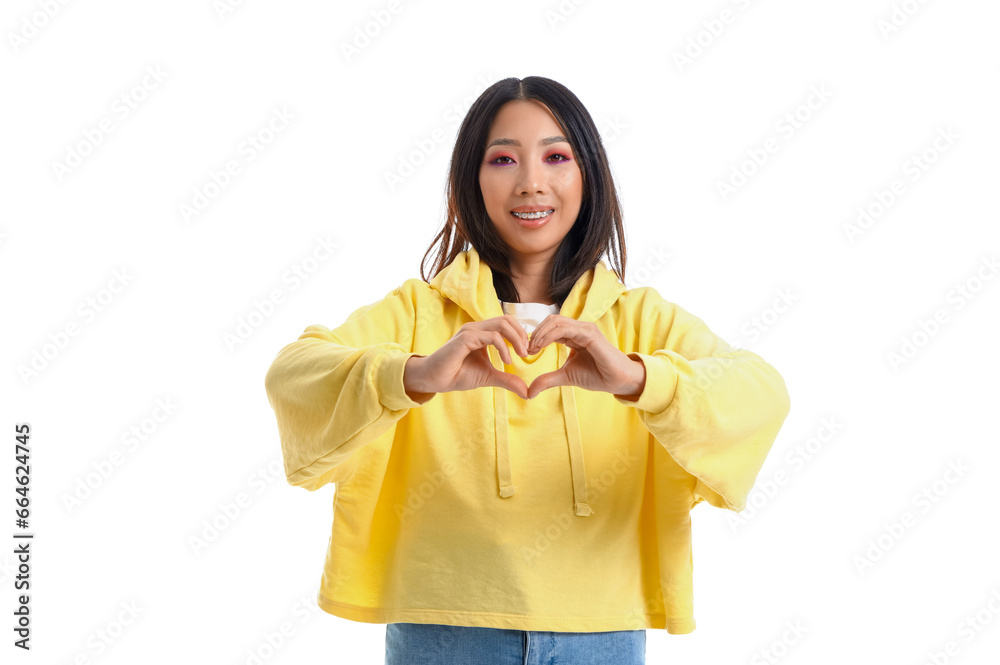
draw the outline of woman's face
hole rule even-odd
[[[546,106],[535,100],[512,100],[502,106],[492,122],[479,174],[479,181],[487,213],[503,239],[513,252],[512,260],[522,263],[534,259],[549,260],[575,222],[581,206],[583,186],[582,175],[575,156],[559,125]],[[513,211],[554,211],[541,219],[519,219]]]

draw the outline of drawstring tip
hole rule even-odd
[[[500,488],[500,496],[503,498],[507,498],[513,495],[516,490],[516,486],[511,485]]]
[[[575,504],[575,514],[578,516],[588,516],[592,514],[592,509],[588,503],[579,502]]]

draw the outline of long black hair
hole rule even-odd
[[[446,191],[447,215],[443,226],[429,246],[421,262],[421,278],[429,282],[423,268],[428,257],[438,245],[432,278],[471,245],[492,271],[498,297],[505,302],[521,302],[511,276],[509,249],[488,216],[479,182],[479,167],[484,156],[490,127],[501,106],[511,100],[537,100],[546,106],[555,118],[571,146],[582,174],[583,192],[578,217],[556,251],[549,282],[548,295],[560,307],[580,276],[594,267],[606,252],[619,279],[624,283],[626,251],[620,203],[605,150],[593,119],[575,94],[558,82],[545,77],[530,76],[523,79],[505,78],[488,87],[471,106],[460,127],[452,154]]]

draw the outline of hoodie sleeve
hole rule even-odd
[[[790,400],[784,381],[776,369],[755,353],[732,347],[709,329],[705,323],[682,308],[666,301],[653,288],[647,288],[636,321],[637,350],[626,355],[643,362],[646,371],[644,390],[635,401],[615,396],[619,403],[636,408],[640,419],[655,438],[681,467],[695,478],[692,507],[703,500],[714,506],[739,512],[745,508],[747,498],[768,453],[790,409]]]
[[[280,349],[265,375],[265,390],[277,420],[286,477],[289,484],[314,491],[328,483],[340,480],[345,464],[354,452],[390,429],[412,408],[426,403],[413,401],[402,387],[405,362],[416,353],[411,352],[415,318],[414,278],[390,293],[382,300],[355,310],[342,325],[332,330],[320,324],[308,325],[298,339]]]

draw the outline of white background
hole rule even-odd
[[[420,259],[443,220],[445,176],[460,118],[483,88],[505,76],[547,75],[574,90],[602,130],[622,199],[628,245],[628,287],[648,285],[703,319],[723,338],[761,354],[785,377],[793,405],[742,518],[704,504],[693,511],[696,631],[686,636],[648,630],[648,663],[763,663],[793,663],[894,662],[988,663],[1000,650],[1000,541],[993,499],[1000,456],[996,423],[998,304],[997,154],[1000,5],[985,1],[709,2],[400,2],[394,15],[388,2],[38,2],[15,0],[1,12],[0,308],[4,316],[2,552],[4,663],[247,663],[255,651],[272,663],[382,663],[385,626],[334,618],[313,605],[329,534],[332,485],[311,494],[284,482],[276,425],[262,382],[274,354],[313,322],[333,327],[419,272]],[[14,424],[31,423],[32,651],[13,648]],[[181,213],[232,159],[241,169],[189,220]],[[860,207],[876,209],[895,179],[903,189],[852,238]],[[294,116],[278,133],[266,134],[276,108]],[[777,147],[759,167],[748,161],[770,138]],[[748,176],[726,197],[719,192],[743,164]],[[375,36],[349,57],[344,50],[367,27]],[[294,632],[274,651],[267,645],[286,621]],[[332,257],[312,261],[321,241],[339,245]],[[251,316],[277,289],[284,297],[262,316]],[[268,142],[249,160],[245,141],[257,135]],[[75,168],[58,172],[73,151],[86,153]],[[250,317],[255,325],[235,344],[227,342]],[[312,268],[302,283],[285,280],[296,269]],[[900,365],[905,338],[920,346]],[[923,334],[938,309],[947,321]]]

